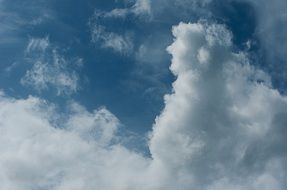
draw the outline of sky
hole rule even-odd
[[[161,189],[200,190],[283,190],[287,188],[287,150],[286,146],[287,128],[287,62],[286,58],[287,40],[287,2],[282,0],[178,0],[26,0],[0,0],[0,188],[7,190],[157,190]]]

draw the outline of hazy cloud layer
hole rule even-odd
[[[287,151],[285,146],[287,106],[287,98],[279,94],[277,90],[272,89],[270,78],[266,73],[251,66],[244,52],[233,53],[232,34],[223,25],[200,23],[181,23],[173,28],[174,41],[167,49],[172,56],[170,70],[176,77],[173,87],[173,93],[165,95],[165,107],[162,112],[157,118],[151,132],[149,146],[152,157],[145,157],[140,154],[129,150],[119,143],[117,133],[120,123],[114,115],[104,108],[89,112],[83,107],[75,103],[71,103],[69,113],[59,118],[59,114],[52,105],[38,98],[16,99],[1,94],[0,103],[0,153],[1,185],[4,190],[22,190],[41,189],[62,190],[99,189],[120,190],[137,189],[142,190],[175,189],[190,190],[188,189],[211,190],[232,189],[239,190],[248,189],[252,190],[265,189],[282,190],[287,187],[286,161]],[[36,43],[29,48],[42,51],[43,43]]]

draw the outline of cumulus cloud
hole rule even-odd
[[[0,179],[2,189],[12,190],[51,189],[63,190],[80,189],[126,189],[140,179],[135,175],[137,170],[141,170],[146,167],[147,161],[143,158],[119,145],[107,146],[111,143],[113,135],[119,124],[117,118],[104,108],[95,111],[90,113],[76,105],[72,105],[71,115],[67,116],[66,122],[61,122],[59,126],[50,124],[55,112],[51,106],[44,101],[37,98],[31,97],[19,100],[6,97],[3,94],[0,99],[1,108],[0,109],[0,140],[2,145],[0,147],[1,154],[0,163],[1,172]]]
[[[54,48],[50,43],[48,37],[45,38],[31,38],[26,49],[27,58],[32,64],[32,68],[26,71],[25,76],[21,79],[21,83],[26,86],[32,87],[40,92],[47,89],[52,88],[56,89],[58,95],[65,94],[70,94],[75,92],[79,89],[78,85],[79,81],[79,77],[76,71],[70,68],[81,66],[82,62],[81,58],[66,59],[63,55],[61,55],[55,46]]]
[[[156,118],[155,123],[151,132],[149,145],[151,157],[143,156],[126,148],[117,141],[117,132],[119,128],[119,120],[111,113],[107,109],[103,108],[89,112],[83,107],[75,103],[71,104],[69,113],[65,115],[64,121],[58,122],[53,118],[58,114],[49,103],[34,97],[30,97],[26,99],[14,99],[1,94],[0,103],[0,136],[1,146],[0,167],[1,171],[0,180],[3,189],[12,190],[48,189],[57,190],[101,189],[120,190],[135,189],[150,190],[165,189],[170,190],[179,189],[183,190],[196,189],[203,190],[236,189],[240,190],[245,189],[255,190],[262,189],[282,190],[286,188],[287,151],[285,147],[287,106],[287,98],[273,89],[270,83],[270,78],[266,73],[251,66],[245,53],[232,53],[232,35],[223,25],[200,23],[181,23],[173,28],[174,42],[167,49],[172,56],[172,61],[170,69],[176,78],[173,84],[173,93],[165,95],[165,107],[160,115]]]
[[[173,57],[170,69],[178,78],[173,84],[174,93],[165,96],[165,107],[162,113],[156,120],[150,144],[151,154],[155,160],[161,160],[175,177],[179,183],[177,189],[190,189],[190,187],[197,189],[258,189],[262,188],[283,189],[286,185],[286,151],[282,137],[286,135],[285,130],[286,120],[283,119],[286,114],[287,99],[271,87],[269,77],[263,72],[252,67],[243,53],[232,53],[231,33],[221,25],[191,24],[182,23],[172,29],[176,41],[167,49]]]

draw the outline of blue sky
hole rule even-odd
[[[287,123],[286,72],[287,27],[286,4],[283,0],[275,0],[271,3],[267,0],[166,0],[60,0],[25,0],[0,0],[0,130],[4,131],[0,139],[7,147],[0,147],[0,169],[5,171],[0,181],[7,190],[38,190],[95,189],[140,189],[145,190],[168,189],[199,189],[206,190],[229,189],[270,189],[279,190],[287,188],[287,151],[284,147]],[[51,160],[41,169],[39,162],[42,158]],[[106,182],[118,177],[111,183]],[[80,167],[75,163],[84,163]]]
[[[7,89],[7,93],[12,93],[17,96],[24,97],[30,94],[40,95],[52,100],[61,101],[71,98],[79,101],[90,109],[100,106],[105,106],[112,110],[120,117],[127,126],[132,126],[137,125],[137,127],[131,127],[132,130],[143,132],[147,131],[150,127],[156,114],[158,114],[162,106],[162,98],[163,94],[169,91],[170,83],[173,79],[168,70],[168,56],[164,49],[171,39],[170,35],[162,36],[160,31],[156,28],[148,28],[140,25],[152,25],[131,15],[126,19],[102,19],[103,25],[108,27],[108,30],[119,32],[120,36],[127,30],[136,39],[132,44],[136,47],[130,52],[124,53],[115,51],[110,48],[102,48],[100,42],[92,42],[89,22],[99,22],[97,21],[91,21],[96,10],[102,11],[111,10],[118,7],[128,7],[132,5],[120,3],[96,1],[76,2],[44,2],[28,2],[16,4],[7,2],[3,3],[6,11],[9,12],[4,17],[3,25],[10,21],[9,14],[14,14],[18,17],[25,19],[23,24],[15,24],[17,28],[12,30],[9,35],[15,40],[14,44],[1,43],[1,49],[3,53],[1,57],[3,61],[2,70],[14,64],[16,67],[1,75],[2,88]],[[30,66],[25,57],[25,50],[29,41],[34,38],[48,38],[50,43],[54,45],[68,58],[79,58],[83,59],[83,67],[78,71],[80,76],[80,88],[76,93],[64,98],[57,96],[48,89],[40,93],[30,88],[24,87],[19,84],[22,75],[18,72],[24,72]],[[154,38],[161,40],[163,44],[156,44],[157,48],[164,48],[154,52],[154,57],[143,61],[151,63],[140,63],[135,54],[144,41],[149,45],[153,46],[153,42]],[[34,24],[28,23],[40,17],[40,23]],[[36,11],[31,10],[34,5]],[[163,64],[167,68],[160,68]],[[121,107],[125,107],[124,111]]]
[[[182,7],[175,8],[171,7],[172,2],[166,3],[162,9],[154,2],[154,12],[152,17],[146,13],[142,15],[129,14],[124,18],[96,18],[95,14],[104,14],[115,9],[127,9],[133,6],[133,2],[115,1],[70,1],[64,2],[52,1],[44,2],[28,1],[16,3],[2,2],[4,9],[3,24],[13,27],[4,38],[12,38],[14,43],[1,43],[1,49],[3,53],[1,57],[3,61],[2,70],[14,64],[16,66],[10,72],[1,74],[2,87],[8,92],[20,97],[24,97],[30,94],[40,95],[53,101],[64,101],[68,98],[75,99],[83,104],[90,110],[100,106],[105,106],[118,116],[127,127],[134,131],[145,132],[149,130],[156,115],[160,113],[163,106],[163,95],[171,90],[171,83],[174,79],[168,69],[170,57],[164,49],[172,42],[171,27],[181,21],[190,22],[199,19],[211,19],[216,22],[225,24],[235,33],[234,42],[238,48],[245,48],[245,43],[251,39],[257,41],[254,35],[256,18],[255,13],[251,5],[247,3],[233,2],[221,6],[221,3],[215,2],[200,13],[191,10],[178,11]],[[54,45],[68,58],[83,58],[83,67],[78,70],[80,79],[79,83],[80,89],[76,92],[65,98],[54,95],[50,89],[40,92],[19,84],[21,76],[29,66],[24,54],[28,43],[32,38],[48,38],[50,43]],[[110,32],[120,35],[128,35],[132,42],[128,45],[130,49],[120,52],[110,47],[104,48],[101,41],[92,42],[91,25],[96,23],[104,27]],[[252,47],[255,51],[258,47]]]

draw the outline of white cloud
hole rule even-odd
[[[178,182],[177,189],[188,189],[192,187],[196,189],[260,189],[268,184],[270,189],[284,189],[286,176],[286,151],[282,137],[287,133],[282,134],[287,121],[282,118],[286,117],[287,99],[270,87],[269,77],[261,71],[250,66],[244,55],[232,53],[231,40],[231,35],[222,25],[188,24],[182,23],[172,29],[176,40],[168,49],[172,56],[171,70],[178,78],[173,84],[174,93],[165,96],[165,108],[160,116],[156,120],[150,144],[151,154],[155,160],[160,160],[174,176],[174,180]],[[202,48],[210,61],[202,63]],[[275,169],[271,165],[275,161],[280,166]],[[281,136],[277,141],[272,136]],[[182,174],[186,177],[186,181],[180,181],[183,179]]]
[[[0,159],[1,176],[0,176],[1,188],[8,190],[53,189],[57,190],[86,189],[127,189],[132,187],[141,180],[137,175],[137,171],[140,171],[146,167],[148,163],[146,159],[130,151],[119,145],[112,145],[108,146],[113,135],[118,126],[118,121],[110,112],[105,109],[96,110],[92,113],[88,112],[83,108],[73,105],[72,115],[68,116],[68,121],[60,123],[61,127],[53,126],[50,121],[56,113],[48,104],[37,98],[29,97],[28,99],[18,100],[1,96],[0,101],[0,140],[1,144],[0,149],[1,154]]]
[[[40,50],[41,51],[45,51],[48,46],[50,45],[49,38],[47,37],[43,38],[32,38],[30,39],[27,47],[26,50],[27,53],[31,53],[31,51],[36,51]]]
[[[129,7],[125,8],[116,8],[109,11],[105,11],[95,10],[94,15],[90,18],[89,25],[90,26],[92,42],[97,44],[98,43],[104,48],[110,48],[116,52],[124,54],[131,54],[134,48],[133,40],[131,35],[132,31],[129,31],[122,33],[112,31],[108,29],[105,25],[101,24],[100,20],[119,19],[126,19],[126,17],[130,16],[138,18],[150,18],[151,14],[150,0],[133,0],[127,2],[133,4]]]
[[[151,14],[151,4],[150,0],[137,0],[131,10],[135,15],[140,15],[149,14],[147,15]]]
[[[71,69],[73,66],[77,67],[81,65],[83,59],[77,58],[68,60],[58,52],[56,48],[50,45],[48,37],[42,39],[40,38],[31,38],[26,49],[27,58],[32,64],[32,68],[29,70],[27,70],[25,76],[21,80],[21,84],[35,88],[36,90],[40,92],[47,89],[51,87],[56,89],[58,95],[65,94],[70,94],[75,92],[79,89],[78,85],[79,81],[79,77],[75,70]]]
[[[110,48],[116,52],[124,54],[126,54],[130,53],[133,49],[133,44],[132,40],[130,36],[126,34],[125,36],[112,32],[108,32],[105,27],[98,25],[94,23],[91,28],[92,42],[96,43],[100,43],[103,48]]]
[[[240,190],[247,189],[251,190],[266,189],[282,190],[286,188],[287,151],[285,147],[287,106],[287,98],[281,95],[271,87],[269,76],[263,72],[252,67],[243,53],[233,53],[231,41],[232,34],[221,25],[209,25],[202,23],[190,24],[181,23],[173,28],[174,41],[172,45],[168,47],[168,51],[172,56],[171,70],[177,78],[173,84],[173,93],[165,96],[165,108],[157,118],[150,134],[151,138],[149,144],[152,158],[147,158],[124,147],[117,140],[117,133],[119,126],[119,120],[104,108],[89,112],[83,107],[75,103],[71,104],[70,112],[61,123],[54,120],[58,113],[47,103],[37,98],[17,99],[6,97],[2,94],[0,100],[0,182],[3,189],[12,190],[49,189],[56,190],[103,189],[116,190],[138,189],[142,190],[175,189],[187,190],[191,189],[208,190],[231,189]]]
[[[151,4],[150,0],[132,0],[127,2],[130,4],[132,4],[132,5],[126,8],[117,8],[110,10],[112,11],[102,12],[100,11],[95,13],[98,17],[113,18],[125,18],[130,15],[138,17],[149,17],[151,13]]]
[[[76,103],[73,103],[70,108],[73,112],[73,116],[68,120],[68,129],[75,132],[80,135],[83,139],[88,140],[92,140],[96,139],[100,145],[108,145],[111,143],[120,124],[117,118],[108,111],[107,109],[103,108],[96,110],[92,113],[89,113],[85,108],[80,105]],[[82,124],[85,123],[85,125]]]

